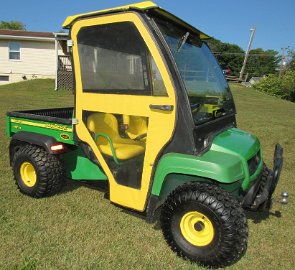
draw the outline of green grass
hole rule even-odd
[[[153,225],[148,225],[140,215],[112,205],[98,188],[69,181],[60,194],[52,197],[38,200],[23,195],[16,189],[8,162],[8,149],[9,141],[5,134],[5,111],[68,106],[73,104],[73,96],[68,92],[54,92],[53,80],[36,80],[22,83],[0,86],[0,229],[0,269],[191,269],[204,269],[177,257],[166,244],[157,223]],[[280,191],[288,190],[290,197],[287,207],[276,203],[269,215],[248,213],[249,233],[249,241],[247,253],[240,261],[227,269],[294,269],[295,261],[292,249],[295,241],[294,195],[295,191],[294,179],[295,171],[295,104],[275,98],[234,84],[232,88],[234,94],[238,113],[237,117],[239,127],[257,135],[260,139],[263,146],[263,153],[267,164],[272,165],[273,150],[276,142],[280,142],[284,148],[284,167],[275,197],[279,199]]]

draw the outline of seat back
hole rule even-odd
[[[147,133],[148,128],[146,119],[144,117],[138,116],[123,115],[123,123],[126,127],[126,129],[125,131],[127,135],[130,139],[134,139],[138,137]]]
[[[87,128],[92,132],[96,139],[96,143],[101,152],[109,156],[112,156],[115,162],[119,164],[118,160],[126,160],[135,157],[144,153],[145,149],[145,143],[141,142],[134,141],[130,139],[126,138],[121,138],[119,134],[118,122],[115,116],[111,114],[105,113],[92,113],[87,119]]]
[[[103,133],[107,134],[111,139],[113,142],[117,141],[119,137],[118,128],[118,122],[115,116],[111,114],[105,113],[92,113],[87,119],[87,127],[90,131],[94,133],[94,134]],[[100,145],[107,145],[108,143],[107,139],[103,138],[104,137],[99,137],[97,140],[97,144]]]

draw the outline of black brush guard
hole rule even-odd
[[[282,168],[283,162],[283,149],[278,143],[275,148],[274,155],[274,166],[273,170],[269,170],[265,165],[262,172],[255,182],[250,188],[245,195],[242,203],[243,207],[254,211],[261,210],[269,209],[271,207],[272,195],[276,187],[279,180]]]

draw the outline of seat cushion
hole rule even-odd
[[[126,138],[122,138],[119,133],[118,128],[118,123],[116,118],[114,115],[106,113],[93,113],[88,117],[87,122],[87,126],[89,130],[95,134],[102,133],[109,136],[113,144],[116,154],[117,158],[120,160],[124,160],[129,159],[144,153],[145,149],[145,143]],[[110,145],[107,139],[102,136],[99,136],[96,141],[96,143],[101,152],[109,156],[113,156]]]
[[[120,160],[126,160],[134,157],[144,153],[145,149],[145,146],[142,144],[131,144],[113,143],[117,158]],[[106,144],[102,145],[98,145],[98,146],[102,153],[106,154],[107,155],[112,156],[112,152],[110,147],[109,144]]]

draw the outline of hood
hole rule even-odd
[[[235,153],[242,157],[246,160],[248,160],[252,157],[259,151],[260,147],[260,143],[256,136],[236,128],[231,128],[219,134],[214,138],[212,143],[211,150],[221,152],[234,154]]]

